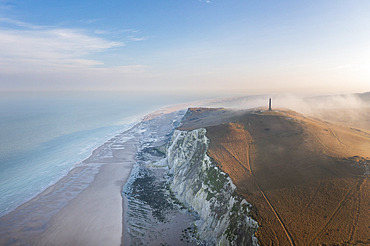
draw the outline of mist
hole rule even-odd
[[[221,107],[237,109],[264,108],[268,109],[268,101],[270,97],[272,100],[272,110],[278,110],[283,108],[293,110],[299,113],[333,123],[370,131],[370,92],[366,93],[340,95],[318,96],[309,97],[290,94],[260,95],[256,96],[249,96],[210,100],[202,102],[201,105],[207,107]]]

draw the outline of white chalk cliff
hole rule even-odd
[[[197,232],[197,236],[208,245],[257,245],[257,240],[254,234],[258,225],[252,218],[248,217],[251,205],[236,193],[236,188],[231,179],[215,165],[207,155],[209,141],[206,135],[206,129],[203,128],[190,131],[184,131],[176,130],[173,135],[169,143],[167,150],[167,160],[172,180],[170,188],[175,194],[178,200],[198,213],[200,219],[196,221]]]

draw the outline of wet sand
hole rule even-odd
[[[129,134],[122,133],[101,146],[93,152],[92,156],[80,164],[65,177],[30,201],[22,205],[12,212],[0,218],[0,245],[117,245],[121,244],[123,229],[123,209],[122,188],[129,177],[135,159],[138,141],[134,138],[128,138]]]

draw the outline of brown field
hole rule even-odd
[[[257,234],[260,245],[370,245],[370,205],[368,167],[370,160],[370,136],[369,132],[339,126],[313,118],[308,118],[289,110],[269,111],[258,110],[244,111],[233,111],[221,109],[190,109],[180,129],[184,130],[205,127],[210,141],[209,155],[219,166],[224,171],[230,175],[238,190],[253,206],[252,216],[258,221],[259,227]]]

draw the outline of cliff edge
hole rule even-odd
[[[306,117],[293,111],[283,109],[270,111],[260,109],[240,110],[189,108],[178,130],[189,132],[204,127],[209,143],[206,155],[224,172],[228,175],[236,186],[236,192],[252,205],[250,211],[251,215],[258,223],[257,237],[259,245],[323,245],[342,244],[361,245],[370,243],[368,223],[370,219],[369,211],[370,197],[369,171],[368,166],[370,162],[370,136],[368,132],[336,125],[317,119]]]

